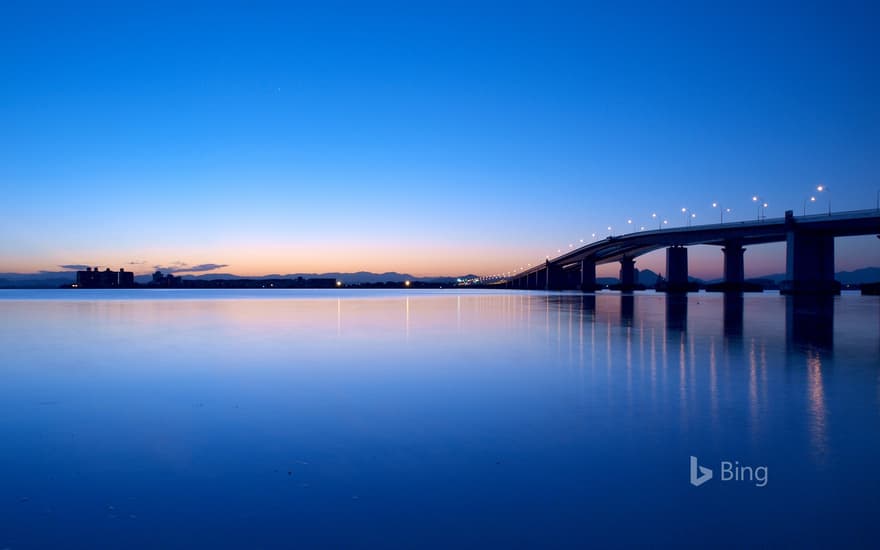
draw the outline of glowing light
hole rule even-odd
[[[412,284],[411,283],[409,280],[406,280],[404,283],[405,286],[408,287]]]

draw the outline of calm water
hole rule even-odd
[[[684,299],[655,295],[365,291],[202,291],[0,291],[0,548],[69,547],[270,547],[579,546],[691,544],[877,545],[880,521],[880,298],[849,295],[812,304],[772,295],[721,296],[695,293]],[[767,482],[722,480],[721,461],[767,468]],[[689,456],[715,471],[713,479],[698,487],[689,484]]]

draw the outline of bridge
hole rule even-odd
[[[840,286],[834,279],[834,237],[877,234],[880,239],[880,208],[827,214],[795,217],[792,211],[787,211],[785,217],[760,220],[643,231],[607,238],[567,252],[540,265],[509,276],[504,283],[507,288],[531,290],[576,290],[591,291],[596,289],[596,265],[614,262],[620,262],[620,286],[623,291],[637,287],[635,263],[637,256],[666,247],[666,288],[670,291],[685,291],[689,289],[687,245],[713,245],[721,247],[724,264],[724,283],[720,286],[726,290],[743,290],[747,288],[744,277],[744,254],[746,246],[776,242],[786,242],[786,279],[781,286],[782,293],[799,294],[822,294],[839,292]]]

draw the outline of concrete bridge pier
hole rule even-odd
[[[585,259],[580,262],[580,282],[579,289],[585,292],[590,292],[596,290],[597,287],[596,282],[596,265],[594,261]]]
[[[547,273],[548,271],[546,267],[539,269],[536,273],[536,283],[535,288],[538,290],[547,290]]]
[[[620,290],[629,291],[633,290],[636,284],[635,276],[636,278],[635,259],[633,258],[624,256],[620,261],[621,266],[619,274],[620,286]]]
[[[546,268],[547,272],[547,277],[546,290],[563,290],[565,287],[565,279],[566,275],[561,267],[548,263]]]
[[[578,263],[577,266],[573,268],[568,269],[564,271],[564,282],[566,290],[576,290],[580,288],[580,281],[581,277],[580,272],[580,266]]]
[[[673,246],[666,249],[666,269],[667,275],[666,292],[687,292],[690,286],[688,279],[688,257],[687,248],[680,246]]]
[[[724,260],[724,283],[728,286],[732,287],[737,286],[742,286],[745,280],[744,275],[744,255],[745,249],[741,242],[735,241],[726,242],[722,249]]]
[[[834,278],[834,239],[833,235],[825,233],[800,230],[793,226],[787,232],[786,278],[779,287],[782,294],[840,294],[840,285]]]

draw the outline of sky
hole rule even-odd
[[[880,191],[880,8],[877,3],[743,2],[556,3],[552,2],[3,2],[0,6],[0,272],[59,271],[67,266],[100,265],[146,273],[158,268],[252,275],[308,272],[397,271],[420,275],[492,275],[538,261],[578,242],[653,226],[652,212],[678,226],[686,222],[681,209],[697,215],[693,223],[718,222],[717,202],[730,211],[724,221],[753,219],[759,214],[751,197],[759,195],[770,218],[806,208],[809,213],[874,208]],[[880,265],[880,241],[872,236],[837,239],[837,269]],[[784,272],[784,245],[762,245],[745,252],[747,276]],[[709,278],[722,273],[721,251],[697,246],[690,254],[690,274]],[[638,259],[637,267],[663,269],[661,250]],[[600,275],[618,270],[611,265],[599,268]]]

